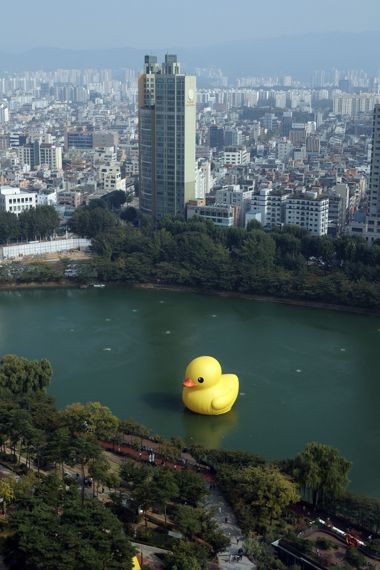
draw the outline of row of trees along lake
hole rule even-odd
[[[199,446],[186,448],[187,458],[194,458],[183,465],[185,443],[178,437],[166,441],[132,419],[119,420],[101,403],[73,404],[60,411],[46,392],[52,376],[52,368],[47,360],[33,361],[13,355],[5,355],[0,362],[0,428],[1,462],[19,474],[18,480],[11,476],[0,479],[0,493],[3,516],[0,520],[0,549],[9,568],[28,570],[71,570],[131,569],[133,552],[131,539],[164,547],[170,551],[164,557],[165,568],[181,570],[205,569],[217,553],[224,550],[230,541],[220,530],[202,500],[207,494],[210,481],[214,481],[232,507],[243,530],[245,552],[258,562],[260,569],[284,568],[269,545],[273,539],[282,537],[305,549],[307,541],[297,537],[304,520],[294,506],[303,497],[308,509],[331,516],[344,516],[346,525],[355,525],[372,534],[380,532],[380,501],[347,493],[350,464],[335,448],[312,442],[295,458],[272,463],[248,452],[205,449]],[[161,466],[140,462],[138,452],[132,460],[110,461],[125,444],[138,451],[153,445]],[[368,568],[354,556],[344,567]],[[372,553],[380,552],[380,542],[374,539],[371,544]],[[180,539],[168,535],[168,529],[180,532]],[[116,453],[107,455],[103,450],[106,445]],[[86,488],[86,479],[91,476],[91,489]],[[207,468],[207,479],[198,472]],[[140,508],[143,512],[142,520],[138,513]]]
[[[27,241],[41,239],[50,237],[58,230],[60,223],[59,217],[53,206],[38,206],[38,207],[23,211],[18,216],[12,212],[0,211],[0,244],[12,243],[21,240]]]
[[[363,238],[345,236],[336,238],[313,236],[298,226],[288,226],[270,231],[265,230],[256,222],[251,222],[247,229],[235,228],[224,229],[199,219],[186,222],[182,219],[167,217],[155,224],[151,218],[141,216],[133,207],[121,208],[126,196],[117,191],[76,210],[69,224],[71,230],[80,236],[92,239],[95,259],[79,268],[78,280],[82,282],[97,280],[122,283],[154,283],[221,291],[246,293],[380,310],[380,243],[369,247]],[[34,239],[51,236],[58,229],[58,220],[52,207],[44,206],[24,212],[17,218],[14,214],[2,213],[0,220],[0,244],[17,239]],[[16,261],[12,267],[0,268],[0,282],[19,281],[54,281],[62,278],[62,269],[41,264],[22,268]]]

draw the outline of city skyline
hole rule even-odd
[[[237,41],[290,35],[332,32],[362,32],[379,30],[380,6],[376,0],[362,0],[360,11],[356,10],[356,4],[351,0],[337,0],[333,3],[321,0],[316,11],[311,0],[293,0],[285,5],[281,0],[273,0],[271,4],[271,19],[268,18],[267,6],[255,0],[236,0],[233,6],[226,0],[219,0],[217,7],[212,3],[206,5],[199,0],[194,0],[191,5],[182,5],[180,9],[174,0],[164,0],[159,3],[149,0],[142,5],[132,5],[121,0],[109,0],[106,12],[99,2],[66,0],[64,8],[59,14],[60,27],[57,27],[57,13],[51,10],[47,0],[38,0],[32,4],[25,4],[22,8],[22,20],[17,6],[9,4],[2,6],[2,22],[17,23],[17,42],[14,41],[14,25],[4,26],[0,40],[0,51],[17,52],[43,46],[71,49],[103,49],[125,47],[140,49],[173,49],[206,46]],[[144,18],[144,34],[140,34],[140,28],[134,24]]]

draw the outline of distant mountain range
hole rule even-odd
[[[169,53],[177,53],[185,71],[190,73],[197,67],[220,67],[227,76],[232,78],[253,75],[274,75],[290,74],[296,77],[310,77],[314,70],[336,67],[340,69],[363,69],[373,74],[380,68],[380,30],[364,33],[332,33],[296,35],[227,43],[201,48],[172,48]],[[92,67],[117,69],[124,68],[142,69],[143,56],[150,51],[131,48],[74,50],[49,47],[40,47],[19,54],[0,52],[0,69],[11,71],[65,68],[81,68]],[[157,50],[158,56],[162,55],[163,50]]]

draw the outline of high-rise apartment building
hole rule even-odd
[[[369,243],[371,243],[377,239],[380,239],[380,104],[376,104],[374,110],[373,126],[372,149],[371,167],[370,176],[368,196],[368,207],[367,234]]]
[[[181,74],[176,55],[166,55],[164,63],[159,67],[156,56],[145,56],[144,72],[139,79],[139,134],[140,168],[140,207],[142,211],[159,218],[167,214],[175,215],[184,213],[186,203],[195,198],[195,140],[196,118],[196,77]]]
[[[9,111],[8,106],[4,103],[0,103],[0,124],[3,124],[8,122],[9,120]]]
[[[40,145],[40,164],[46,164],[50,169],[54,170],[58,170],[62,169],[62,147],[51,144],[44,144],[44,143]]]
[[[16,147],[19,160],[22,164],[27,164],[32,170],[40,165],[40,145],[38,141],[34,141],[21,146]]]

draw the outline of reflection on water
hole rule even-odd
[[[141,396],[142,401],[150,407],[150,408],[155,409],[159,408],[161,410],[169,412],[173,412],[177,413],[181,411],[183,406],[181,399],[177,394],[170,393],[156,392],[150,392]]]
[[[182,419],[185,435],[185,440],[190,444],[199,444],[210,449],[216,449],[222,446],[223,439],[233,431],[238,425],[239,418],[237,409],[233,408],[229,413],[217,416],[209,416],[196,414],[186,409],[184,411],[182,415]]]

